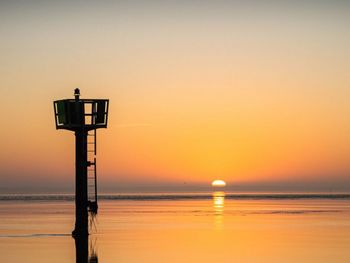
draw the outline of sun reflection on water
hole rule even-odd
[[[223,225],[224,204],[225,198],[225,192],[221,191],[217,191],[213,192],[213,204],[215,219],[215,227],[219,229],[221,229]]]
[[[224,212],[224,208],[225,194],[223,191],[215,191],[213,194],[213,205],[215,213],[216,214],[222,214]]]

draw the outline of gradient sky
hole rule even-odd
[[[36,1],[0,1],[0,88],[1,92],[0,171],[0,192],[29,191],[72,191],[74,183],[74,135],[69,131],[55,131],[52,101],[56,99],[71,98],[74,88],[79,87],[83,98],[110,98],[109,129],[98,131],[98,174],[101,188],[105,191],[194,190],[207,185],[214,179],[224,179],[231,190],[272,191],[349,191],[350,180],[350,1],[272,1]]]

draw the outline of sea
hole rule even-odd
[[[83,240],[72,239],[71,232],[74,227],[74,196],[65,194],[37,195],[0,195],[0,262],[19,263],[65,262],[136,263],[184,262],[201,263],[225,262],[259,263],[263,262],[274,263],[308,263],[312,262],[323,263],[350,263],[350,194],[318,194],[234,193],[218,191],[209,193],[104,194],[99,196],[99,210],[97,215],[90,218],[90,236]]]

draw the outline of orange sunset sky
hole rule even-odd
[[[0,88],[1,92],[0,171],[0,192],[71,192],[74,186],[74,136],[72,132],[55,130],[52,100],[72,98],[74,88],[79,87],[83,98],[110,98],[109,128],[98,132],[98,181],[102,191],[188,191],[204,189],[216,178],[227,181],[227,189],[241,191],[348,191],[350,183],[350,2],[340,1],[148,1],[0,1]]]

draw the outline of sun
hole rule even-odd
[[[215,180],[212,182],[212,186],[215,187],[225,187],[226,186],[226,182],[222,180]]]

